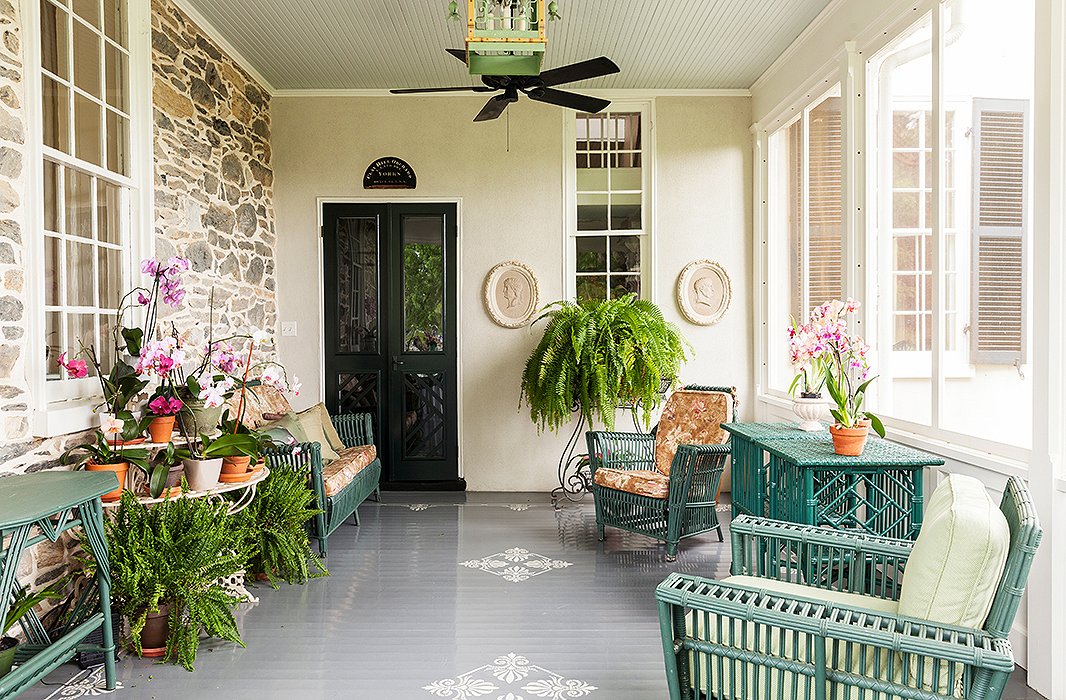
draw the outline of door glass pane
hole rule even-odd
[[[343,218],[337,222],[337,294],[338,322],[338,353],[372,353],[378,350],[378,223],[376,218]]]
[[[404,373],[404,412],[403,416],[404,435],[403,440],[404,456],[408,458],[443,458],[445,439],[445,390],[443,373]]]
[[[384,434],[378,422],[379,381],[377,373],[369,372],[357,372],[355,373],[338,373],[337,378],[337,405],[339,414],[370,413],[374,418],[373,432],[376,437]]]
[[[402,218],[404,267],[404,347],[406,352],[443,352],[445,263],[443,247],[444,218],[439,216],[429,217],[406,216]]]

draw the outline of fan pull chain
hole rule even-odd
[[[510,114],[511,110],[507,110],[506,115],[506,152],[509,153],[510,151]]]

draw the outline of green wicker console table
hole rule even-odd
[[[0,555],[0,591],[6,592],[0,599],[0,619],[5,618],[10,602],[10,594],[19,591],[16,574],[20,558],[26,549],[46,540],[55,541],[65,532],[78,527],[84,528],[93,555],[98,563],[96,584],[85,587],[69,620],[61,630],[46,631],[34,612],[22,617],[21,625],[27,639],[15,656],[20,665],[0,680],[0,699],[15,697],[80,651],[103,652],[107,690],[115,688],[115,652],[110,609],[110,575],[100,496],[117,487],[116,476],[110,472],[44,472],[0,478],[0,532],[7,543]],[[85,644],[86,637],[97,631],[102,632],[103,644]]]
[[[767,483],[767,456],[760,442],[769,439],[815,441],[824,438],[825,434],[808,432],[798,429],[795,423],[728,423],[721,426],[732,434],[731,471],[731,497],[733,518],[743,515],[766,517],[769,513]]]
[[[725,424],[724,428],[733,435],[734,483],[741,482],[740,500],[734,494],[734,513],[747,513],[779,520],[814,525],[826,525],[841,529],[858,529],[875,535],[914,540],[921,526],[924,505],[923,472],[925,467],[943,465],[943,458],[881,439],[870,438],[862,456],[850,457],[835,454],[829,432],[805,433],[788,424]],[[769,464],[764,466],[764,455],[769,455]]]

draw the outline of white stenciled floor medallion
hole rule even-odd
[[[46,700],[72,700],[76,698],[93,697],[108,695],[118,690],[123,690],[122,682],[117,682],[114,690],[105,690],[104,668],[102,666],[87,670],[80,671],[66,681],[52,693],[48,695]]]
[[[526,549],[516,547],[479,559],[460,562],[461,566],[486,572],[500,577],[513,583],[523,582],[531,578],[551,571],[565,568],[571,566],[570,562],[550,558],[530,551]]]
[[[471,700],[477,698],[489,698],[493,700],[566,700],[574,698],[583,698],[592,694],[598,688],[577,679],[568,679],[532,663],[524,656],[511,653],[499,657],[491,663],[461,674],[457,677],[439,680],[422,687],[433,696],[455,700]]]

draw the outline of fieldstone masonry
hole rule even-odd
[[[164,259],[175,254],[187,257],[193,265],[186,284],[189,294],[183,309],[165,318],[177,321],[179,329],[197,324],[189,342],[200,342],[207,329],[211,290],[215,289],[215,329],[219,332],[276,327],[275,277],[275,241],[270,140],[269,95],[168,0],[152,0],[155,146],[155,189],[157,256]]]
[[[168,0],[152,0],[153,116],[156,257],[185,256],[192,262],[192,270],[186,277],[187,301],[180,311],[167,310],[162,316],[189,330],[188,343],[200,343],[207,333],[209,298],[215,289],[215,329],[222,332],[276,328],[275,273],[275,241],[270,140],[270,95]],[[27,176],[25,166],[27,133],[23,87],[22,24],[14,0],[0,0],[0,476],[55,467],[64,448],[83,440],[83,433],[42,440],[33,438],[30,421],[32,405],[24,363],[27,350],[26,296],[25,244],[34,233],[27,230]],[[41,546],[21,563],[20,580],[35,587],[56,579],[69,563],[76,542],[70,539]]]

